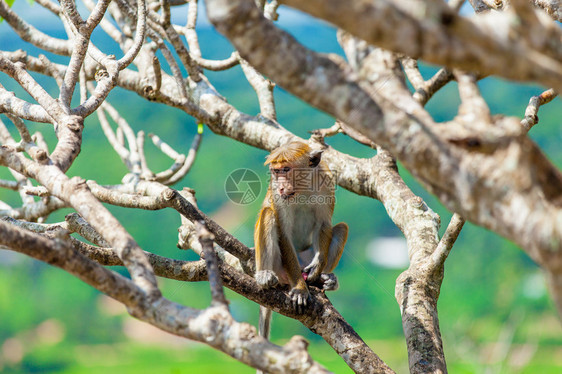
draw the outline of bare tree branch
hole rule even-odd
[[[5,0],[1,0],[0,3],[0,16],[7,21],[14,30],[21,38],[37,47],[44,49],[55,54],[70,56],[72,49],[71,41],[51,37],[38,30],[24,21],[12,11]]]
[[[446,259],[448,256],[465,222],[465,220],[457,214],[454,214],[443,236],[439,242],[435,250],[431,256],[431,265],[436,271],[439,267],[443,267]]]
[[[222,282],[220,277],[218,259],[213,247],[214,236],[206,229],[203,222],[195,222],[198,233],[199,240],[202,247],[208,275],[212,298],[212,305],[222,305],[226,308],[228,305],[222,287]]]
[[[529,131],[532,127],[538,123],[538,111],[540,106],[548,103],[554,99],[558,94],[552,89],[550,89],[537,96],[533,96],[530,100],[528,105],[525,111],[525,116],[521,123],[521,124],[526,131]]]
[[[296,314],[285,288],[262,290],[250,275],[254,273],[254,252],[199,209],[192,189],[177,191],[167,186],[178,182],[191,170],[201,143],[203,125],[215,133],[267,151],[298,137],[278,123],[273,92],[275,84],[336,118],[333,127],[312,131],[311,139],[300,139],[323,151],[323,158],[337,176],[337,183],[352,192],[380,200],[389,216],[406,238],[410,265],[396,280],[395,296],[399,305],[412,373],[447,372],[437,308],[446,260],[466,219],[511,239],[544,268],[557,307],[562,311],[562,229],[559,224],[562,204],[562,175],[526,134],[538,121],[538,108],[552,100],[562,86],[562,33],[556,23],[559,2],[546,0],[470,1],[478,15],[469,18],[457,12],[464,1],[411,2],[333,1],[206,0],[206,8],[210,20],[235,48],[226,59],[204,59],[198,35],[198,0],[146,0],[84,1],[86,12],[73,0],[36,1],[59,19],[68,41],[48,36],[26,22],[1,0],[0,15],[15,34],[43,51],[65,56],[37,55],[32,51],[0,51],[0,70],[32,96],[24,100],[0,85],[0,111],[15,125],[0,123],[0,163],[10,171],[13,180],[0,179],[0,188],[17,191],[21,203],[0,203],[0,245],[58,266],[127,306],[132,315],[170,333],[205,343],[249,365],[268,372],[326,372],[306,351],[307,342],[297,336],[281,348],[257,336],[255,329],[232,319],[222,285],[254,302],[296,320],[324,339],[356,373],[394,372],[364,341],[320,291],[311,284],[311,303],[305,314]],[[199,129],[189,149],[169,146],[168,140],[149,133],[153,144],[174,162],[167,170],[151,172],[149,154],[145,153],[145,134],[126,113],[108,104],[108,94],[117,86],[134,92],[148,100],[176,108],[195,118]],[[192,250],[203,259],[191,262],[174,260],[143,251],[103,204],[146,210],[173,208],[181,220],[177,247]],[[118,185],[102,185],[66,174],[82,148],[84,120],[96,110],[104,134],[129,171]],[[337,37],[348,59],[312,52],[274,24],[280,3],[287,4],[341,27]],[[531,99],[524,118],[493,116],[478,87],[478,79],[493,74],[510,79],[538,82],[553,88]],[[252,116],[237,110],[207,79],[205,70],[222,71],[238,64],[257,95],[261,114]],[[187,281],[210,281],[212,304],[203,310],[177,305],[162,297],[155,276]],[[424,106],[433,95],[453,79],[457,80],[461,104],[454,120],[438,124]],[[443,237],[439,239],[440,217],[408,187],[398,173],[397,160],[454,214]],[[377,151],[375,156],[356,158],[330,147],[324,140],[341,133]],[[94,45],[90,39],[100,29],[118,44],[122,58],[116,58],[105,44]],[[23,120],[53,124],[57,142],[48,146],[42,133]],[[423,79],[417,59],[444,66],[430,80]],[[45,223],[49,214],[63,207],[75,209],[63,222]],[[189,3],[185,25],[174,25],[173,7]],[[124,266],[132,276],[130,280],[99,265]],[[72,105],[77,84],[81,84],[78,106]],[[93,246],[68,235],[76,232]],[[47,87],[59,88],[58,100]]]
[[[562,11],[560,8],[560,4],[559,0],[532,0],[532,1],[537,7],[541,8],[547,12],[551,17],[560,22],[562,22]]]
[[[211,306],[203,311],[179,305],[160,297],[156,299],[150,298],[142,289],[126,278],[91,261],[73,249],[64,237],[52,240],[16,227],[0,221],[0,244],[63,269],[76,276],[85,282],[126,305],[131,315],[176,335],[203,342],[226,353],[240,361],[274,373],[282,373],[289,369],[301,373],[327,373],[328,371],[312,360],[306,351],[306,343],[299,337],[295,337],[283,347],[276,346],[257,335],[256,329],[248,324],[235,322],[224,305]]]
[[[406,6],[400,3],[390,2],[372,2],[365,0],[358,0],[347,2],[329,1],[329,5],[323,1],[317,0],[302,2],[291,0],[284,0],[283,3],[301,10],[332,23],[341,28],[374,45],[415,58],[420,58],[428,62],[468,71],[474,71],[487,75],[498,75],[509,79],[522,80],[533,80],[560,90],[562,86],[562,68],[558,62],[560,51],[548,51],[557,54],[554,58],[532,49],[521,40],[508,38],[509,26],[503,29],[496,26],[509,23],[507,15],[499,14],[490,14],[474,20],[461,17],[444,2],[432,2],[424,12],[417,12],[425,3],[410,3]],[[429,12],[434,16],[424,17]],[[513,62],[505,65],[504,60]]]
[[[74,208],[100,232],[104,232],[104,237],[116,250],[127,266],[133,280],[149,297],[156,298],[160,297],[160,292],[157,287],[153,272],[146,258],[134,240],[122,226],[90,192],[83,180],[77,178],[69,179],[56,165],[39,164],[18,155],[4,147],[0,149],[0,163],[37,180],[55,196]]]
[[[538,263],[550,272],[558,274],[562,272],[561,240],[553,242],[552,238],[562,238],[562,230],[555,224],[561,200],[562,180],[560,173],[547,159],[536,145],[521,133],[519,122],[512,118],[495,118],[494,127],[486,126],[486,133],[478,132],[476,128],[467,129],[466,135],[459,138],[459,124],[450,123],[445,127],[436,125],[424,110],[406,96],[407,89],[394,86],[400,92],[399,97],[385,97],[377,92],[366,92],[337,64],[306,49],[285,33],[277,29],[250,6],[250,1],[231,1],[225,4],[218,0],[207,1],[209,15],[220,31],[227,35],[242,55],[257,68],[296,95],[345,122],[387,149],[418,177],[427,188],[438,196],[445,205],[473,222],[495,231],[516,242]],[[494,169],[494,184],[484,183],[491,175]],[[245,22],[246,28],[236,27],[237,22]],[[230,12],[214,12],[215,6]],[[291,77],[304,77],[298,84]],[[532,176],[534,182],[530,186],[526,181]],[[277,59],[268,59],[271,54],[277,55]],[[270,46],[267,52],[260,45]],[[522,211],[526,218],[521,220]]]

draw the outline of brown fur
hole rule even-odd
[[[321,173],[332,176],[325,162],[321,160],[321,152],[312,150],[307,143],[300,141],[293,141],[276,149],[266,158],[265,165],[269,165],[272,179],[256,223],[254,237],[256,253],[256,281],[264,288],[274,287],[277,283],[289,284],[291,288],[290,295],[297,312],[302,311],[306,306],[309,293],[307,282],[317,284],[327,290],[337,289],[337,278],[331,273],[340,260],[347,239],[348,227],[344,222],[332,227],[331,220],[334,208],[334,192],[332,188],[322,185],[319,189],[310,185],[310,190],[299,191],[293,184],[293,170],[297,168],[300,172],[309,170],[312,183],[319,178]],[[323,198],[325,203],[311,203],[314,201],[305,199],[311,197]],[[260,320],[260,325],[266,330],[269,323]],[[260,331],[261,336],[268,336],[269,331]],[[308,275],[307,281],[302,276],[303,271]],[[305,198],[304,202],[299,202],[298,197]],[[269,314],[261,313],[264,317]]]

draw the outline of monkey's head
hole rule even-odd
[[[271,176],[271,183],[272,193],[286,200],[293,196],[298,192],[312,192],[313,182],[319,165],[321,161],[322,154],[322,150],[312,150],[307,143],[300,141],[294,141],[276,148],[266,159],[265,165],[269,165]]]

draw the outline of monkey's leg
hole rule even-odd
[[[261,210],[256,227],[254,235],[256,259],[256,271],[255,278],[257,283],[263,288],[271,288],[277,285],[279,282],[278,274],[281,274],[282,268],[282,264],[278,236],[278,226],[272,209],[266,207]]]
[[[326,273],[331,273],[335,268],[339,262],[343,253],[344,248],[347,240],[348,234],[349,229],[347,224],[343,222],[336,224],[332,229],[332,234],[331,241],[328,254],[328,259],[327,264],[323,272]]]
[[[334,273],[332,273],[341,258],[348,236],[348,225],[342,222],[336,225],[332,229],[332,239],[330,245],[327,264],[326,267],[320,277],[322,284],[322,289],[326,291],[334,291],[339,288],[339,284],[337,278]]]
[[[255,277],[256,281],[261,288],[271,288],[278,284],[279,280],[275,272],[276,268],[280,267],[281,261],[280,251],[278,241],[277,226],[273,212],[270,208],[263,208],[258,218],[254,235],[256,259],[256,272]],[[260,306],[259,321],[259,335],[269,340],[272,311],[266,307]],[[259,369],[256,374],[263,374]]]
[[[306,279],[310,283],[316,283],[327,266],[329,259],[329,252],[332,239],[332,228],[330,224],[323,224],[318,230],[313,240],[313,245],[314,257],[310,263],[304,268],[304,272],[308,274]]]
[[[332,227],[329,245],[326,256],[327,260],[320,275],[315,279],[310,276],[308,277],[313,279],[310,283],[316,283],[321,288],[326,291],[332,291],[337,290],[339,286],[337,278],[332,272],[339,262],[343,253],[348,234],[348,226],[344,223],[340,223]],[[306,270],[313,271],[316,269],[311,268],[316,264],[312,263],[304,269]],[[317,255],[321,254],[323,252],[318,252]]]

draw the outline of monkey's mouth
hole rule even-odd
[[[293,192],[289,194],[284,194],[283,193],[282,198],[286,200],[294,196],[295,196],[296,192]]]

